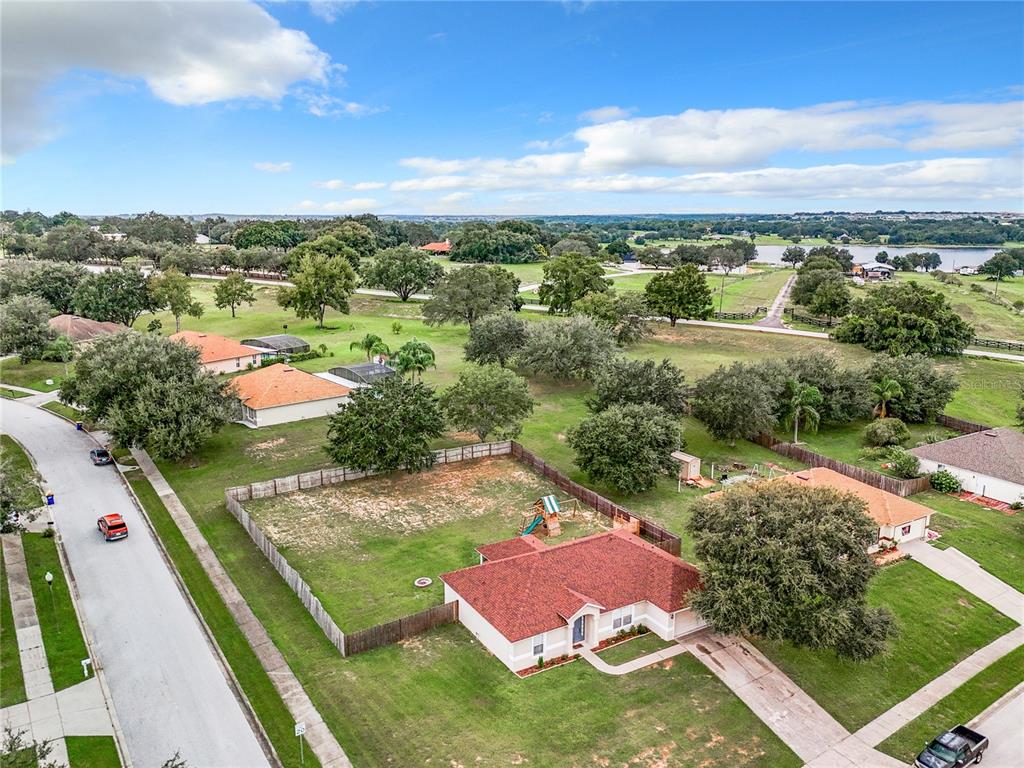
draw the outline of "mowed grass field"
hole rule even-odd
[[[833,653],[796,648],[789,644],[757,640],[756,645],[804,690],[849,730],[855,731],[977,650],[1015,627],[1014,622],[968,592],[914,562],[905,561],[883,568],[871,582],[868,597],[869,604],[887,606],[895,616],[899,633],[884,653],[863,663],[841,659]]]
[[[758,307],[769,307],[794,271],[786,269],[751,270],[747,275],[730,275],[725,277],[724,296],[722,292],[723,275],[707,274],[707,282],[713,293],[715,311],[719,311],[720,302],[723,312],[739,312],[750,311]],[[614,289],[622,291],[643,291],[657,271],[652,271],[639,274],[612,278]]]
[[[297,568],[343,631],[355,631],[443,603],[442,573],[479,563],[475,547],[518,536],[523,519],[532,520],[533,503],[544,495],[566,496],[556,487],[510,457],[453,463],[418,474],[397,473],[246,502],[244,506],[293,567]],[[561,518],[562,535],[546,543],[555,544],[609,528],[607,519],[582,506],[574,517],[567,507]],[[416,588],[412,581],[425,576],[434,580],[428,588]]]
[[[963,285],[951,285],[942,283],[929,274],[901,272],[896,275],[895,281],[912,281],[943,294],[960,317],[974,326],[978,337],[1008,340],[1024,341],[1024,314],[1006,305],[989,300],[990,293],[997,290],[999,296],[1011,301],[1024,301],[1024,278],[1011,278],[997,283],[982,276],[958,276]],[[979,286],[987,292],[981,293],[971,290],[971,286]]]
[[[34,360],[23,364],[16,358],[0,360],[0,384],[5,384],[27,388],[42,392],[54,391],[58,388],[65,375],[65,368],[63,363]],[[54,383],[48,384],[48,380]]]

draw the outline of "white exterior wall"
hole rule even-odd
[[[338,397],[292,404],[256,410],[255,426],[262,427],[326,416],[336,411],[340,404],[348,402],[350,398],[346,396]]]
[[[515,671],[529,665],[525,664],[515,668],[512,664],[512,644],[456,592],[445,582],[444,589],[444,602],[448,603],[456,599],[459,603],[459,620],[481,643],[488,650],[512,671]]]
[[[252,355],[246,355],[241,357],[211,362],[203,364],[203,368],[216,374],[235,373],[246,370],[250,363],[255,368],[259,366],[263,356],[255,350]]]
[[[1014,483],[953,466],[941,464],[933,460],[921,458],[920,463],[920,468],[922,472],[932,473],[941,470],[950,471],[960,482],[964,491],[1011,503],[1020,500],[1024,492],[1024,485]]]
[[[915,540],[924,538],[930,519],[930,515],[902,525],[892,526],[882,526],[879,530],[880,538],[887,538],[898,542]],[[902,531],[909,526],[909,532],[905,533]]]

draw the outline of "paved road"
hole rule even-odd
[[[765,327],[781,328],[785,327],[782,321],[783,314],[787,301],[797,277],[796,275],[792,275],[788,279],[777,295],[769,309],[766,317],[756,322],[755,325]]]
[[[51,413],[14,401],[2,401],[2,427],[32,454],[49,489],[56,493],[54,516],[80,589],[85,620],[91,628],[132,760],[137,768],[155,768],[178,750],[190,765],[205,768],[253,768],[269,764],[198,623],[113,467],[93,467],[87,455],[94,441]],[[94,527],[97,516],[114,511],[124,516],[131,532],[128,540],[105,544]]]
[[[984,755],[984,768],[1020,768],[1024,754],[1024,688],[1018,688],[1016,694],[1009,699],[1002,702],[992,711],[987,712],[971,726],[976,730],[990,739],[990,746]]]

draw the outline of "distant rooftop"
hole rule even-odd
[[[260,348],[270,349],[283,354],[296,354],[310,351],[310,346],[307,342],[296,336],[285,334],[267,336],[245,339],[242,340],[242,344]]]

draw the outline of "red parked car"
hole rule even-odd
[[[127,526],[120,515],[116,514],[108,514],[97,519],[97,526],[106,541],[111,541],[126,538],[128,534]]]

